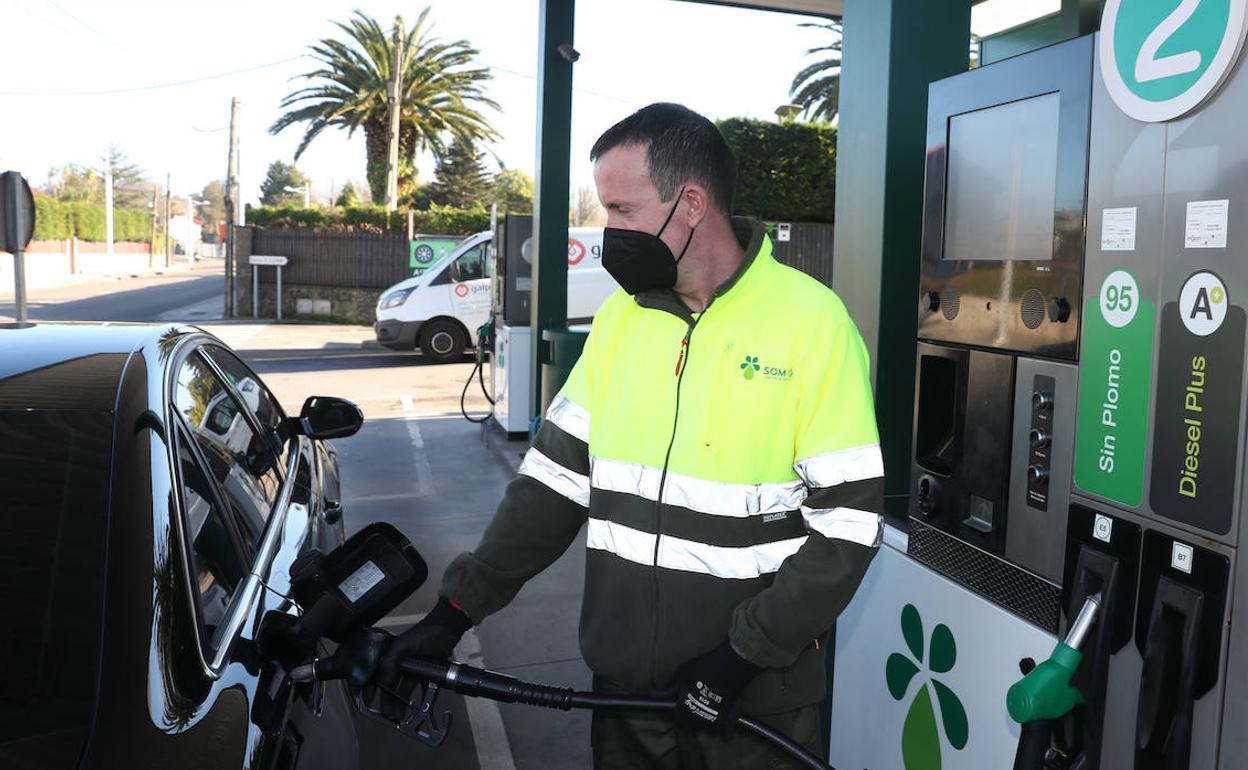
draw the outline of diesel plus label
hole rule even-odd
[[[1165,304],[1162,313],[1150,502],[1155,513],[1220,535],[1229,532],[1233,511],[1233,495],[1238,456],[1238,433],[1246,319],[1244,309],[1231,304],[1227,288],[1217,275],[1203,270],[1187,278],[1177,301]]]

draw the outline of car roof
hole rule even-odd
[[[41,323],[24,326],[0,323],[0,409],[109,409],[114,406],[118,383],[127,361],[133,352],[148,344],[165,344],[191,331],[188,326],[100,323]]]

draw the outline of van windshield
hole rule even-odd
[[[0,634],[0,767],[74,768],[88,735],[95,700],[100,650],[112,419],[106,411],[76,410],[0,410],[0,540],[0,601],[5,608],[4,633]]]

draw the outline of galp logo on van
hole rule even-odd
[[[574,266],[580,263],[587,254],[587,250],[584,244],[580,241],[573,238],[569,238],[568,245],[568,262],[569,266]]]

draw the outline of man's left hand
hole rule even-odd
[[[677,697],[675,716],[685,723],[700,728],[714,728],[726,733],[735,725],[740,712],[740,698],[742,690],[761,669],[742,657],[733,649],[729,641],[725,641],[709,652],[689,660],[677,669],[675,680]]]

